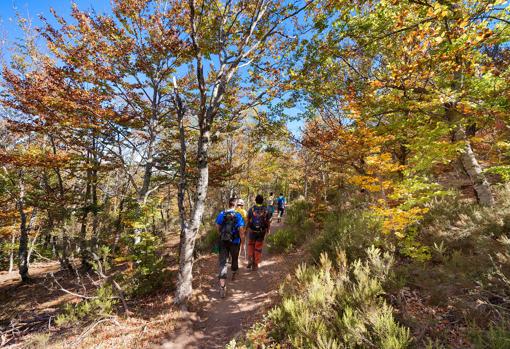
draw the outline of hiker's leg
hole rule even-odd
[[[261,261],[262,252],[263,248],[263,240],[255,240],[254,249],[254,261],[257,266]]]
[[[220,286],[224,286],[225,284],[225,280],[227,276],[227,261],[229,253],[229,249],[227,245],[224,241],[220,241],[219,244],[219,274]]]
[[[244,259],[247,260],[248,258],[248,238],[246,234],[242,242],[243,246],[242,247],[242,254],[244,255]]]
[[[248,245],[248,255],[249,267],[252,263],[253,264],[254,259],[255,247],[255,240],[250,237],[249,236]]]
[[[240,249],[240,244],[237,244],[231,243],[230,247],[230,251],[232,259],[232,262],[231,269],[234,274],[238,269],[238,261]]]
[[[253,258],[254,250],[255,241],[253,239],[249,238],[248,241],[248,259],[251,260]]]

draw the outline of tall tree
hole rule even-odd
[[[235,77],[244,78],[239,73],[242,68],[250,66],[256,67],[256,71],[274,70],[279,57],[288,50],[289,44],[295,43],[295,39],[288,40],[286,22],[303,11],[311,2],[284,4],[278,1],[267,0],[255,2],[240,1],[212,2],[189,0],[183,9],[182,24],[189,36],[191,47],[191,56],[194,66],[194,71],[190,72],[191,80],[187,88],[175,81],[174,88],[174,103],[178,120],[181,148],[179,198],[179,209],[181,221],[181,232],[179,276],[175,300],[180,303],[189,298],[192,292],[192,280],[193,252],[198,231],[204,210],[209,178],[209,154],[211,139],[211,134],[216,124],[219,113],[232,90]],[[185,155],[187,147],[185,121],[187,115],[192,115],[198,127],[198,141],[196,145],[196,152],[198,172],[195,185],[193,205],[187,211],[185,205],[185,191],[188,184],[186,176],[188,161]],[[267,92],[255,90],[250,96],[250,104],[262,98]],[[185,96],[190,87],[195,88],[196,94]]]

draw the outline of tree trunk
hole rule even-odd
[[[493,195],[490,188],[490,184],[484,174],[482,169],[477,160],[469,141],[466,141],[466,145],[464,151],[460,157],[462,165],[464,169],[469,176],[475,190],[479,204],[486,206],[493,206],[495,202]]]
[[[175,294],[175,302],[182,305],[192,294],[192,274],[194,258],[193,253],[194,251],[196,238],[205,208],[205,201],[207,194],[209,176],[208,157],[208,152],[210,140],[209,129],[203,131],[198,143],[198,160],[199,174],[196,186],[196,193],[193,204],[192,214],[189,220],[181,223],[181,239],[180,244],[179,267],[178,282]],[[181,193],[182,189],[180,185],[179,192],[179,200],[184,200],[184,193]],[[183,201],[179,203],[179,210],[184,208]],[[182,217],[184,212],[181,212]]]
[[[16,239],[16,237],[14,231],[12,232],[11,241],[10,251],[9,262],[9,274],[13,272],[14,266],[14,246]]]
[[[90,159],[91,155],[89,150],[87,154],[86,186],[85,190],[85,194],[83,206],[83,211],[81,219],[81,225],[79,239],[80,237],[79,243],[81,260],[82,266],[85,270],[89,270],[92,268],[91,259],[89,252],[88,240],[87,239],[88,217],[91,209],[91,205],[90,201],[92,186],[92,170],[90,167]]]
[[[51,235],[50,238],[50,243],[52,250],[52,257],[58,256],[57,254],[56,241],[56,237],[53,235]]]
[[[20,234],[18,254],[18,263],[19,273],[23,282],[29,282],[28,265],[28,236],[27,219],[25,211],[24,213],[25,205],[25,189],[23,175],[21,171],[20,176],[20,182],[19,186],[20,192],[18,202],[18,209],[20,216]]]
[[[29,268],[31,262],[30,262],[33,251],[35,248],[36,243],[38,238],[39,238],[39,232],[38,230],[31,242],[29,240],[29,248],[27,258],[27,264]],[[30,232],[32,229],[33,225],[37,212],[35,208],[32,212],[29,223],[27,229]]]
[[[491,191],[490,185],[484,173],[482,168],[477,160],[469,139],[467,139],[465,129],[459,128],[456,133],[455,136],[456,141],[465,141],[465,146],[461,155],[460,156],[461,163],[463,168],[468,175],[473,185],[473,187],[476,193],[478,204],[485,206],[493,206],[495,203],[494,197]]]
[[[94,157],[94,169],[92,172],[91,195],[92,213],[92,234],[91,241],[89,247],[89,253],[91,254],[97,251],[99,247],[98,245],[99,235],[98,237],[99,231],[98,233],[99,223],[99,215],[98,217],[99,209],[99,205],[97,192],[98,180],[98,172],[97,168],[98,164],[98,160]]]
[[[305,200],[309,199],[308,198],[309,180],[309,173],[308,175],[309,170],[308,166],[308,161],[305,161],[304,181],[303,195]]]

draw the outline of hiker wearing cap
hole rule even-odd
[[[225,298],[226,290],[227,267],[228,268],[227,260],[230,255],[231,261],[232,278],[234,281],[238,268],[238,263],[239,249],[241,241],[241,231],[245,225],[242,215],[236,211],[236,205],[237,199],[231,198],[229,201],[229,208],[218,215],[216,222],[220,238],[219,245],[219,274],[220,296]]]
[[[237,202],[236,210],[242,217],[245,222],[247,222],[247,211],[244,209],[245,203],[243,199],[238,199]],[[244,226],[240,231],[240,236],[241,240],[240,245],[240,254],[243,255],[244,253],[245,259],[247,255],[246,250],[246,240],[245,233],[246,229]]]
[[[247,226],[248,230],[248,259],[249,261],[248,268],[254,271],[258,269],[261,259],[264,239],[270,227],[271,219],[268,208],[264,204],[264,199],[262,195],[257,195],[255,205],[248,210],[248,222]]]

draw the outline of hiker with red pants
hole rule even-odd
[[[245,225],[242,215],[236,211],[237,198],[231,198],[229,201],[229,209],[221,212],[216,219],[216,223],[219,234],[219,278],[220,294],[221,298],[224,298],[226,294],[227,262],[229,255],[231,259],[232,280],[235,279],[238,268],[238,261],[241,239],[242,230]]]
[[[248,261],[249,259],[248,269],[255,271],[257,270],[261,260],[264,239],[270,227],[271,219],[268,208],[264,204],[264,199],[262,195],[257,195],[255,205],[249,209],[248,214]]]

